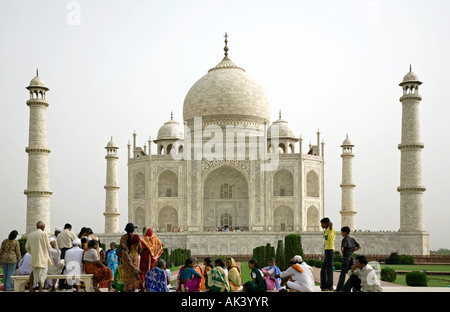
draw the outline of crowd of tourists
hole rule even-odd
[[[107,288],[109,292],[167,292],[171,291],[182,292],[233,292],[237,291],[250,292],[284,291],[297,292],[313,292],[315,288],[313,269],[298,255],[290,259],[289,266],[284,272],[279,269],[274,258],[269,259],[267,266],[261,268],[256,259],[249,260],[247,265],[250,272],[249,281],[244,283],[241,268],[231,256],[225,259],[217,258],[213,261],[209,258],[204,258],[201,264],[196,257],[189,257],[177,272],[176,287],[171,287],[171,273],[165,260],[160,258],[163,253],[164,245],[150,227],[144,228],[141,236],[136,231],[136,226],[132,223],[127,224],[118,244],[111,242],[108,250],[104,251],[98,239],[90,228],[83,227],[78,235],[73,232],[71,224],[65,224],[64,228],[56,228],[54,234],[49,237],[45,230],[45,222],[39,221],[36,226],[37,230],[27,235],[25,248],[27,252],[22,258],[17,237],[17,231],[13,231],[2,243],[0,251],[0,260],[3,268],[4,278],[3,287],[5,291],[13,290],[12,275],[29,275],[28,288],[30,292],[46,289],[53,291],[65,289],[74,289],[78,292],[83,290],[84,285],[79,278],[81,274],[93,274],[93,290],[99,292],[101,288]],[[324,259],[320,274],[320,290],[325,291],[382,291],[380,284],[376,279],[376,275],[364,256],[354,257],[353,252],[361,248],[354,238],[349,236],[350,230],[347,226],[341,229],[342,240],[341,251],[343,255],[341,273],[335,290],[333,286],[334,243],[336,234],[333,224],[327,217],[320,221],[324,232]],[[67,275],[60,279],[47,279],[48,275]]]

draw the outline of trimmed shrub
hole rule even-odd
[[[164,259],[166,262],[166,267],[170,269],[172,267],[172,263],[170,261],[169,253],[168,248],[163,248],[163,252],[160,257],[160,259]]]
[[[334,262],[333,267],[334,265],[335,270],[341,270],[341,264],[342,266],[341,262]]]
[[[319,268],[321,268],[324,261],[322,260],[314,260],[314,267]]]
[[[408,286],[425,287],[427,286],[427,277],[425,273],[417,271],[413,271],[406,274],[406,283]]]
[[[310,266],[315,266],[315,260],[313,259],[306,259],[308,260],[303,260]]]
[[[303,257],[303,251],[301,241],[301,236],[298,234],[289,234],[285,236],[285,242],[284,246],[285,250],[285,266],[289,268],[290,259],[292,259],[295,255],[299,255]]]
[[[257,260],[257,261],[261,268],[265,266],[265,250],[266,250],[265,246],[258,246],[253,249],[253,253],[252,258]]]
[[[414,264],[414,260],[412,256],[408,255],[401,255],[399,256],[399,260],[398,264],[403,264],[412,265]]]
[[[394,282],[396,279],[397,274],[395,270],[392,268],[391,268],[386,267],[381,269],[381,280],[383,281],[390,282]]]
[[[339,251],[335,251],[335,257],[334,261],[337,262],[341,262],[343,258],[343,256]]]
[[[283,242],[282,240],[278,240],[276,254],[275,259],[276,257],[276,263],[279,268],[282,271],[284,271],[288,268],[285,266],[285,255]]]
[[[399,258],[400,258],[397,252],[392,252],[389,257],[388,256],[385,260],[385,264],[399,264]]]
[[[19,240],[18,238],[20,248],[21,256],[23,257],[27,252],[26,248],[25,247],[27,240],[27,238],[20,238]]]

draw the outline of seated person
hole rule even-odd
[[[356,264],[351,267],[351,271],[348,271],[349,277],[343,288],[343,292],[349,292],[353,290],[355,292],[361,291],[364,292],[383,292],[380,282],[377,277],[375,270],[369,265],[367,260],[365,256],[358,256],[355,260]]]
[[[180,268],[179,275],[179,287],[176,291],[187,292],[197,292],[201,281],[201,276],[194,268],[195,264],[192,258],[188,258],[185,262],[185,265]]]
[[[149,292],[168,292],[167,282],[166,265],[166,261],[162,259],[158,259],[153,269],[147,271],[145,276],[145,280],[146,290]]]

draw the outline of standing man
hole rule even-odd
[[[65,259],[65,252],[73,247],[73,241],[78,238],[76,234],[71,231],[72,227],[70,223],[66,223],[63,230],[57,237],[57,244],[60,251],[60,259],[63,260]],[[63,289],[65,286],[66,281],[64,279],[60,279],[59,282],[59,289]],[[65,273],[64,272],[64,267],[60,273],[61,274]]]
[[[324,255],[325,257],[322,266],[320,274],[320,287],[322,291],[333,291],[333,266],[335,254],[335,250],[334,245],[336,235],[334,230],[333,225],[329,218],[324,218],[320,221],[322,229],[325,229],[323,236],[324,238]]]
[[[342,291],[347,273],[355,262],[353,254],[355,251],[360,249],[362,247],[358,243],[354,238],[349,236],[350,230],[349,226],[345,226],[341,228],[341,235],[343,238],[341,244],[341,252],[343,256],[342,261],[341,271],[336,289],[336,291]]]
[[[39,285],[39,292],[42,292],[43,286],[46,279],[47,275],[48,266],[53,264],[52,263],[49,256],[48,249],[51,248],[48,235],[44,231],[45,227],[45,223],[43,221],[39,221],[36,226],[37,230],[29,234],[27,240],[26,245],[26,249],[31,256],[31,260],[30,263],[32,271],[30,275],[30,292],[34,291],[32,286],[36,281]]]
[[[71,230],[72,228],[71,224],[67,223],[64,227],[63,231],[57,236],[57,242],[58,248],[61,252],[60,259],[64,259],[66,251],[71,248],[73,247],[73,240],[77,239],[78,238],[75,233],[74,234]]]

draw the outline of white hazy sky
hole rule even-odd
[[[357,229],[398,230],[400,223],[400,196],[396,189],[400,183],[400,152],[397,147],[401,140],[401,89],[398,85],[409,70],[410,63],[423,84],[419,90],[423,98],[420,106],[423,170],[425,228],[430,234],[430,249],[449,248],[447,227],[450,219],[449,144],[444,140],[449,133],[447,97],[450,47],[449,1],[301,1],[297,0],[217,1],[149,1],[87,0],[71,1],[55,0],[5,1],[0,1],[0,80],[2,113],[0,117],[0,238],[5,239],[11,230],[25,231],[26,208],[27,156],[29,112],[27,86],[39,67],[39,74],[49,87],[47,117],[50,181],[51,195],[51,230],[70,221],[76,233],[85,225],[100,233],[104,231],[104,218],[106,170],[105,147],[111,136],[119,146],[120,228],[126,225],[128,208],[127,145],[136,129],[138,146],[143,146],[149,136],[156,138],[159,127],[170,118],[171,109],[175,120],[182,122],[183,100],[191,86],[223,58],[224,32],[229,34],[229,57],[263,86],[272,105],[272,121],[277,119],[279,109],[297,134],[302,136],[305,150],[310,141],[315,144],[317,128],[325,142],[325,213],[340,226],[341,190],[341,144],[347,133],[354,144],[354,166],[356,222]],[[79,6],[79,11],[71,7],[71,2]]]

